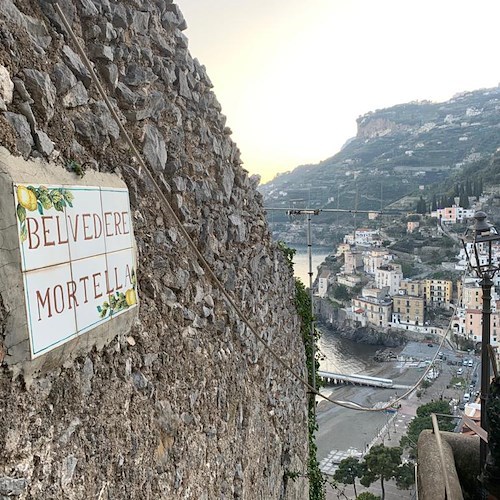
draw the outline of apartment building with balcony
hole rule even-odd
[[[426,301],[427,305],[448,305],[451,303],[452,299],[453,282],[450,280],[446,280],[426,279],[425,282],[425,293],[424,297]]]

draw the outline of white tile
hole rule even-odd
[[[105,241],[100,189],[99,187],[69,187],[68,189],[73,195],[72,207],[66,206],[66,218],[71,260],[73,261],[105,253]]]
[[[135,253],[133,249],[127,249],[107,254],[107,265],[110,288],[115,295],[116,300],[121,300],[122,307],[115,311],[115,315],[136,306],[138,302],[138,296],[134,276],[136,272]],[[125,302],[122,301],[125,295]]]
[[[101,255],[75,261],[71,265],[76,299],[78,304],[76,308],[76,321],[78,334],[83,333],[110,319],[109,312],[101,317],[101,313],[99,309],[103,310],[103,306],[105,302],[109,302],[109,296],[110,290],[108,284],[106,259],[105,255]]]
[[[45,269],[30,271],[24,274],[24,282],[28,323],[32,352],[35,357],[63,343],[76,334],[75,304],[68,296],[68,281],[71,281],[71,272],[69,263]]]
[[[101,188],[101,194],[103,217],[104,230],[106,242],[106,250],[108,253],[132,247],[132,223],[130,211],[129,198],[127,189],[121,189]]]
[[[44,207],[40,200],[45,201],[39,196],[42,191],[50,194],[62,186],[47,186],[47,191],[43,190],[39,184],[30,185],[37,191],[37,195],[31,194],[26,185],[14,184],[14,192],[15,204],[13,208],[17,214],[19,241],[21,252],[22,270],[27,271],[68,262],[70,258],[64,207],[60,207],[62,211],[57,210],[51,202]]]

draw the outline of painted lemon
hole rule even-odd
[[[37,209],[37,200],[35,194],[24,186],[20,185],[17,188],[17,196],[19,204],[21,205],[29,211],[33,211]]]
[[[128,289],[125,295],[126,303],[130,306],[134,305],[137,303],[137,299],[136,292],[134,289]]]

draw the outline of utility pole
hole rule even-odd
[[[311,353],[311,377],[310,384],[316,392],[316,354],[314,328],[314,314],[313,291],[312,284],[313,286],[312,253],[311,219],[311,215],[319,215],[320,211],[319,209],[302,209],[300,210],[291,210],[287,213],[290,215],[307,215],[307,245],[308,249],[309,275],[309,291],[311,312],[310,331]],[[311,397],[312,402],[311,407],[315,410],[315,394],[312,392]]]

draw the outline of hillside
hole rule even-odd
[[[443,103],[413,102],[371,112],[357,119],[357,136],[348,141],[340,152],[316,165],[304,165],[277,177],[260,188],[267,206],[290,206],[296,200],[305,200],[299,206],[307,205],[317,208],[342,208],[379,209],[410,193],[418,193],[461,172],[463,168],[470,167],[480,162],[487,163],[500,144],[500,88],[494,88],[462,93]]]

